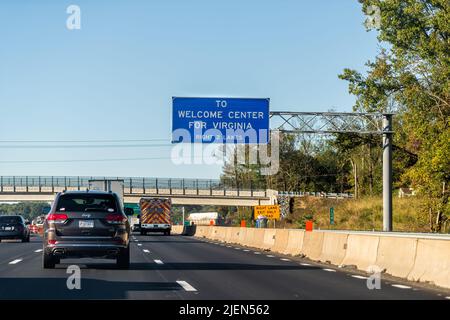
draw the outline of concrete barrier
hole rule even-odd
[[[313,260],[318,260],[322,252],[322,247],[323,243],[324,233],[320,231],[313,231],[309,232],[304,232],[303,243],[301,253]]]
[[[239,238],[241,229],[240,227],[233,227],[232,229],[232,233],[230,242],[236,244],[240,243],[239,242]]]
[[[288,229],[277,229],[275,232],[275,238],[274,245],[271,249],[271,251],[282,253],[285,251],[288,243],[288,239],[289,231]]]
[[[254,228],[254,233],[253,238],[249,245],[249,246],[261,249],[263,248],[264,239],[265,231],[267,229],[257,228],[255,230]]]
[[[303,245],[304,235],[305,234],[304,230],[289,230],[287,243],[286,247],[282,253],[294,256],[298,255],[301,253]]]
[[[262,245],[262,249],[264,250],[268,250],[274,246],[275,241],[275,237],[276,229],[265,229],[263,241]]]
[[[346,253],[347,245],[348,234],[334,233],[324,233],[323,243],[322,247],[322,251],[319,257],[319,261],[326,262],[337,265],[341,265]]]
[[[348,266],[353,265],[362,270],[367,271],[369,266],[375,265],[376,261],[379,242],[379,236],[349,234],[347,242],[347,247],[346,254],[341,264]]]
[[[244,240],[242,244],[246,246],[251,246],[251,245],[253,242],[254,234],[256,229],[254,228],[247,228]]]
[[[411,271],[414,265],[415,256],[417,248],[417,239],[413,238],[402,238],[385,236],[381,236],[379,240],[378,250],[375,265],[379,266],[381,269],[385,269],[386,273],[390,274],[394,276],[406,278]]]
[[[174,234],[181,234],[183,230],[183,226],[181,225],[175,225],[173,226],[172,227],[171,233],[172,232]]]
[[[211,239],[215,240],[219,240],[219,231],[221,227],[212,227],[211,238]]]
[[[407,279],[415,281],[431,282],[439,286],[450,288],[450,240],[441,240],[419,239],[417,243],[417,247],[415,261],[412,269],[407,278]]]
[[[400,234],[395,234],[346,232],[336,232],[320,231],[306,232],[302,230],[239,228],[235,227],[199,226],[172,226],[172,234],[194,235],[231,243],[238,243],[242,245],[292,255],[303,254],[313,260],[327,262],[337,265],[356,266],[359,270],[367,271],[369,266],[377,266],[392,275],[415,281],[430,282],[438,286],[450,288],[450,239],[445,236],[443,240],[430,235]]]
[[[241,227],[239,231],[239,233],[238,244],[243,245],[245,245],[245,241],[248,227],[247,229],[246,227]]]

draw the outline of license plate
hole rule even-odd
[[[94,221],[86,220],[80,220],[79,223],[79,228],[94,228]]]
[[[6,231],[10,231],[14,230],[14,227],[5,227],[4,230]]]

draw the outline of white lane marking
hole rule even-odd
[[[137,246],[142,246],[142,244],[138,243]]]
[[[227,248],[232,248],[232,246],[227,246]]]
[[[258,254],[258,255],[262,253],[258,252],[254,252],[254,254]]]
[[[311,266],[311,264],[305,263],[299,263],[303,266]]]
[[[16,259],[10,262],[8,263],[12,265],[15,264],[16,264],[22,261],[24,259]]]
[[[160,264],[165,264],[160,260],[154,260],[155,263]]]
[[[233,249],[238,250],[242,250],[240,248],[236,247]]]
[[[224,244],[220,244],[220,246],[226,246]]]
[[[34,252],[38,253],[43,251],[43,249],[38,249],[34,251]]]
[[[249,252],[251,250],[246,249],[242,250],[245,252]]]
[[[411,287],[409,286],[397,284],[392,284],[391,286],[402,289],[411,289]]]
[[[323,268],[322,270],[329,272],[335,272],[337,271],[333,269]]]
[[[292,261],[289,259],[283,258],[279,260],[286,261]]]
[[[450,300],[450,296],[448,296],[446,297],[444,298]]]
[[[149,250],[145,249],[144,248],[143,252],[147,253],[151,252]]]
[[[272,255],[266,255],[267,257],[271,258],[275,257]]]
[[[360,279],[367,280],[368,278],[363,276],[357,275],[351,275],[351,277],[358,279]]]
[[[175,281],[181,286],[182,286],[185,291],[198,291],[195,288],[185,281]]]

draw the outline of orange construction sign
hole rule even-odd
[[[254,207],[254,219],[257,219],[263,217],[267,218],[269,220],[280,220],[280,206],[278,205],[260,205]]]

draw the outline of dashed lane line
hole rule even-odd
[[[146,249],[144,249],[143,252],[148,253],[150,253],[150,251]]]
[[[367,280],[368,278],[363,276],[357,275],[351,275],[351,277],[358,279],[360,279]]]
[[[337,271],[333,269],[323,268],[322,270],[329,272],[335,272]]]
[[[142,244],[138,243],[137,246],[142,246]]]
[[[273,258],[275,256],[271,255],[266,255],[266,257]]]
[[[44,250],[42,249],[38,249],[33,252],[37,253],[41,252]]]
[[[313,266],[311,264],[305,263],[299,263],[303,266]]]
[[[10,262],[8,263],[12,265],[13,265],[18,263],[22,261],[24,259],[16,259]]]
[[[409,286],[398,284],[393,284],[390,286],[402,289],[411,289],[411,287]]]
[[[157,264],[165,264],[160,260],[156,259],[153,261]]]
[[[286,261],[292,261],[289,259],[283,258],[279,260]]]
[[[178,280],[180,281],[176,281],[185,291],[194,292],[192,291],[197,291],[196,289],[187,282],[186,281]]]

